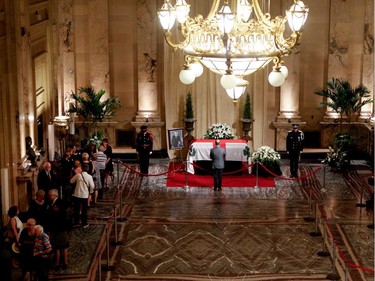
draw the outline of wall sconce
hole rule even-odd
[[[22,27],[21,26],[20,31],[21,36],[25,36],[27,32],[27,29],[24,27]]]
[[[42,15],[38,12],[40,11],[36,11],[35,14],[35,18],[37,21],[41,21],[42,19]]]

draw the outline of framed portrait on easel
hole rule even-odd
[[[168,135],[169,149],[172,150],[180,150],[184,148],[183,132],[183,128],[174,128],[172,129],[168,129]]]

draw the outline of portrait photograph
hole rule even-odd
[[[183,133],[183,128],[176,128],[172,129],[168,129],[168,135],[169,149],[172,150],[177,150],[182,149],[184,148]]]

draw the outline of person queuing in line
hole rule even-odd
[[[303,150],[303,146],[304,136],[303,132],[299,130],[299,125],[297,124],[293,124],[292,126],[292,130],[288,132],[286,139],[286,146],[290,161],[290,173],[291,173],[290,177],[293,178],[297,178],[298,176],[298,165],[300,158],[300,154]]]
[[[68,264],[68,257],[69,239],[68,232],[67,215],[66,208],[64,202],[60,197],[57,189],[51,189],[48,194],[49,200],[47,210],[47,221],[45,229],[49,234],[54,253],[54,262],[53,266],[57,272],[61,268],[66,271]]]
[[[18,216],[19,214],[19,210],[18,206],[11,206],[8,211],[9,221],[6,227],[6,233],[4,234],[5,238],[5,242],[7,245],[8,249],[12,249],[12,247],[13,243],[14,243],[18,244],[21,231],[23,230],[23,224],[21,220]],[[12,265],[15,269],[19,267],[19,261],[17,253],[11,251],[12,255]]]
[[[151,132],[149,132],[146,125],[142,125],[141,127],[141,131],[137,134],[136,141],[136,150],[138,154],[140,166],[140,171],[143,175],[147,175],[148,174],[150,155],[152,154],[153,146],[153,137]]]
[[[221,191],[222,187],[222,177],[225,164],[225,160],[226,152],[224,148],[220,147],[220,140],[216,138],[215,143],[215,147],[210,150],[210,157],[212,160],[212,165],[214,181],[214,191]]]
[[[21,280],[33,280],[32,276],[34,272],[35,268],[33,256],[33,252],[35,236],[35,232],[34,228],[36,224],[36,220],[33,218],[29,218],[26,223],[26,228],[23,229],[20,235],[19,243],[20,247],[19,246],[20,252],[20,265],[22,274],[21,275]]]
[[[88,172],[91,176],[94,176],[95,171],[94,168],[92,161],[90,158],[89,154],[87,152],[83,152],[85,153],[82,153],[82,167],[86,167]],[[89,196],[88,201],[87,203],[90,208],[90,206],[92,200],[93,194],[90,193]]]
[[[73,196],[74,216],[73,218],[75,227],[79,226],[79,220],[81,219],[83,229],[89,227],[87,220],[87,210],[88,208],[87,203],[89,194],[93,192],[94,188],[94,184],[92,176],[87,173],[87,168],[82,169],[80,166],[75,169],[75,175],[70,181],[71,183],[76,185],[74,191]]]
[[[101,199],[103,195],[102,189],[101,180],[99,167],[97,161],[97,155],[95,154],[93,155],[92,155],[91,159],[93,166],[94,172],[92,176],[93,176],[94,186],[95,184],[94,192],[92,195],[92,197],[91,202],[93,206],[96,206],[99,195],[99,191],[101,194]]]
[[[47,208],[46,199],[45,201],[46,196],[44,190],[41,189],[36,192],[35,199],[31,201],[30,205],[28,209],[27,214],[28,218],[34,218],[36,221],[36,223],[45,226],[46,220],[46,214]]]
[[[50,162],[45,162],[43,166],[43,169],[38,173],[37,180],[38,189],[40,190],[40,189],[44,190],[46,194],[47,194],[50,189],[57,188],[59,187],[58,180],[56,173],[52,170],[52,166]]]
[[[105,188],[105,180],[106,172],[105,170],[107,162],[107,157],[105,153],[104,154],[105,147],[101,145],[98,147],[98,151],[96,154],[97,159],[97,163],[99,171],[100,179],[102,188],[100,189],[99,190],[98,195],[98,199],[102,199],[103,197],[103,192]]]
[[[109,144],[109,142],[107,138],[104,138],[101,145],[103,145],[105,149],[104,152],[106,155],[107,156],[107,160],[105,170],[105,186],[108,190],[109,184],[109,180],[110,178],[113,179],[114,166],[113,165],[113,152],[112,148]]]
[[[60,162],[60,175],[62,187],[63,196],[69,198],[71,195],[72,190],[71,187],[70,183],[70,179],[72,176],[72,169],[74,164],[74,160],[71,156],[71,150],[70,148],[66,148],[64,155]]]
[[[35,225],[34,228],[35,232],[35,236],[33,250],[34,261],[35,273],[38,281],[49,281],[48,274],[51,264],[50,264],[52,252],[52,246],[50,242],[49,236],[44,231],[43,226],[39,225]]]
[[[4,229],[1,229],[0,234],[0,272],[1,280],[12,280],[12,255],[7,243],[5,241],[6,237],[4,236],[5,234]]]
[[[76,146],[78,145],[71,145],[69,146],[71,150],[71,156],[73,160],[77,160],[81,161],[82,160],[81,158],[81,154],[80,149]]]

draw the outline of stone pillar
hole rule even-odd
[[[157,77],[157,28],[159,23],[157,21],[157,1],[151,0],[146,0],[143,4],[137,7],[138,23],[137,29],[138,39],[138,110],[135,119],[136,122],[131,122],[138,132],[141,125],[146,124],[154,136],[154,150],[161,150],[162,127],[164,126],[164,122],[161,122],[160,111],[161,98],[158,92]]]
[[[276,130],[276,150],[286,150],[286,137],[288,132],[291,128],[292,124],[299,124],[301,129],[307,123],[302,121],[299,110],[299,105],[300,87],[299,80],[300,58],[300,54],[294,54],[287,58],[284,64],[288,69],[289,74],[285,82],[280,88],[280,110],[277,117],[277,121],[272,123]]]
[[[58,100],[59,100],[58,115],[62,115],[69,108],[69,104],[71,91],[75,91],[76,86],[75,83],[75,65],[74,58],[75,60],[73,29],[73,0],[63,0],[57,2],[57,22],[53,27],[53,34],[59,38],[54,42],[58,42],[56,48],[57,56],[58,58],[56,67]]]

